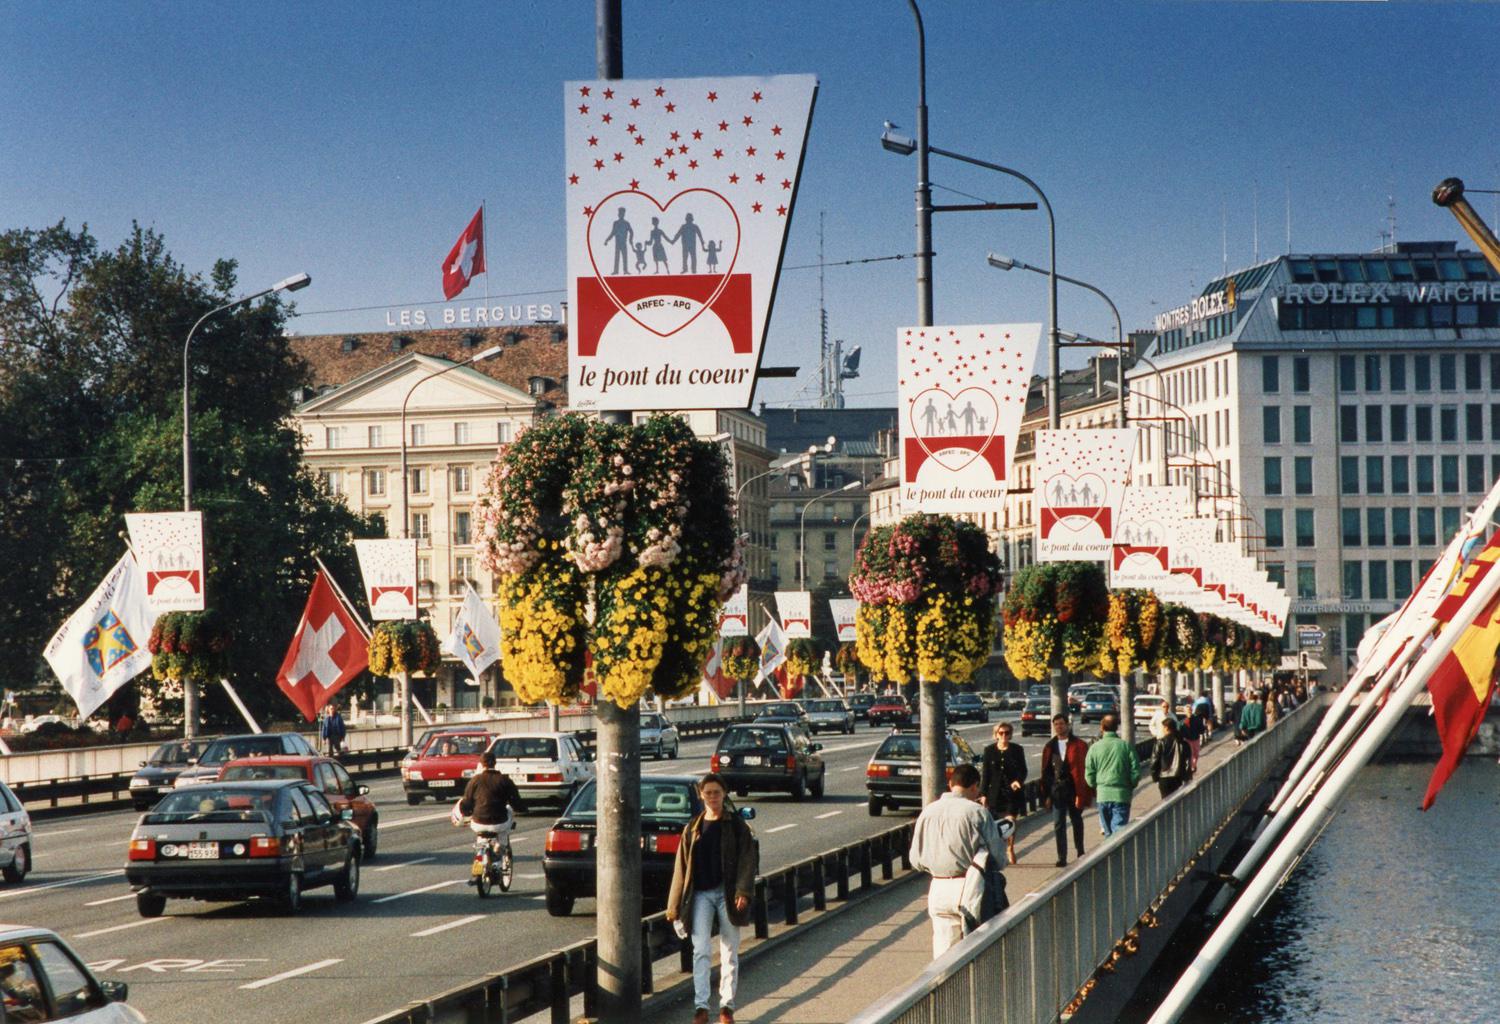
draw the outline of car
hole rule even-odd
[[[1041,697],[1050,698],[1051,692],[1051,687],[1049,683],[1032,683],[1027,687],[1026,698],[1031,699]]]
[[[226,763],[220,770],[219,781],[257,781],[279,779],[305,779],[317,787],[341,816],[344,809],[351,809],[353,822],[360,834],[362,859],[369,860],[377,854],[379,817],[375,804],[368,798],[369,786],[355,783],[341,763],[331,757],[321,756],[284,756],[238,759]]]
[[[233,759],[257,756],[294,755],[312,756],[316,753],[299,733],[288,732],[232,735],[218,738],[209,743],[200,756],[180,772],[174,781],[174,789],[215,781],[223,764]]]
[[[1051,734],[1051,697],[1029,697],[1020,714],[1020,732],[1023,737],[1031,734],[1047,735]]]
[[[900,696],[885,696],[879,698],[870,708],[867,717],[872,726],[883,725],[898,725],[910,722],[912,717],[911,710],[905,699]]]
[[[869,816],[879,816],[883,810],[922,806],[920,750],[922,738],[916,726],[894,728],[882,742],[866,766],[866,782]],[[946,767],[948,776],[957,765],[966,763],[979,767],[980,757],[960,734],[950,729],[947,733]]]
[[[140,766],[130,780],[129,789],[134,809],[139,812],[150,808],[161,795],[171,791],[178,776],[201,756],[214,737],[176,740],[160,745],[147,760],[140,762]]]
[[[664,714],[643,711],[640,716],[640,748],[643,755],[650,749],[657,759],[665,758],[676,759],[680,752],[680,739],[678,730]]]
[[[986,709],[996,711],[1005,709],[1006,703],[1006,697],[1002,693],[991,691],[988,691],[978,694],[980,700]]]
[[[450,729],[436,732],[409,762],[404,761],[400,771],[407,804],[415,807],[428,797],[439,799],[460,796],[467,779],[475,773],[480,757],[490,744],[494,736],[482,729]]]
[[[1017,693],[1005,694],[1002,700],[1002,709],[1009,710],[1019,711],[1024,709],[1028,699],[1024,694]]]
[[[873,693],[857,693],[845,698],[857,719],[867,721],[870,708],[877,702],[878,698]]]
[[[597,895],[595,844],[597,824],[597,787],[594,781],[586,783],[547,832],[544,851],[545,905],[550,916],[569,916],[576,900]],[[643,898],[654,903],[664,903],[669,892],[674,862],[683,829],[703,808],[697,789],[698,778],[685,775],[660,775],[641,778],[641,877]],[[725,799],[726,813],[753,820],[754,808],[735,810],[732,799]]]
[[[583,748],[576,737],[569,733],[506,733],[494,738],[488,749],[496,758],[496,768],[512,779],[523,801],[527,803],[555,803],[564,808],[584,784],[594,778],[595,768],[591,754]]]
[[[8,883],[20,883],[31,869],[34,843],[34,835],[29,814],[15,794],[4,782],[0,780],[0,874]]]
[[[1092,720],[1101,720],[1107,714],[1118,714],[1119,708],[1118,699],[1112,691],[1104,689],[1093,689],[1084,692],[1082,696],[1082,706],[1079,713],[1081,722],[1088,722]]]
[[[1138,726],[1149,726],[1154,716],[1159,712],[1167,712],[1167,701],[1164,696],[1153,694],[1142,694],[1134,696],[1133,721]]]
[[[771,724],[782,723],[807,726],[807,715],[802,705],[794,701],[777,701],[765,705],[754,721]]]
[[[820,754],[823,745],[814,742],[803,726],[757,721],[749,724],[730,725],[721,735],[710,760],[710,770],[722,775],[728,789],[743,798],[752,790],[785,790],[796,800],[803,800],[808,792],[819,799],[824,795],[826,780],[826,765]]]
[[[145,1024],[146,1018],[127,1003],[128,985],[117,981],[100,981],[71,948],[53,931],[38,927],[0,926],[0,972],[4,977],[4,1021],[44,1021],[63,1024]]]
[[[27,735],[41,730],[46,726],[56,726],[70,730],[75,727],[76,721],[56,714],[46,714],[27,718],[16,730],[18,734]]]
[[[1175,694],[1174,714],[1180,721],[1191,716],[1193,706],[1198,696],[1190,691]]]
[[[946,718],[951,721],[968,720],[987,723],[990,717],[989,711],[975,693],[961,692],[950,695],[946,702]]]
[[[807,717],[806,724],[809,731],[815,734],[825,730],[848,734],[855,733],[855,719],[854,712],[844,700],[839,698],[814,698],[803,701]]]
[[[278,902],[287,913],[299,911],[306,890],[330,884],[340,903],[357,898],[360,878],[359,834],[352,821],[352,811],[337,814],[319,789],[301,779],[251,782],[213,782],[170,793],[141,818],[129,839],[125,878],[134,891],[138,913],[145,918],[160,917],[169,898],[224,901],[260,898]]]

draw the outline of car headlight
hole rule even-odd
[[[140,778],[132,778],[129,784],[130,789],[148,787],[153,784],[148,780]]]
[[[424,781],[424,776],[422,770],[410,769],[408,775],[409,779],[416,781]]]

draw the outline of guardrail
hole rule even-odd
[[[953,947],[906,987],[882,997],[880,1005],[857,1015],[850,1024],[955,1024],[974,1021],[1014,1024],[1054,1021],[1110,955],[1117,941],[1159,902],[1165,892],[1188,871],[1271,768],[1313,726],[1323,702],[1310,700],[1179,792],[1141,817],[1067,870]]]
[[[585,1017],[596,1016],[598,957],[596,940],[586,940],[547,953],[498,974],[447,991],[369,1021],[364,1024],[504,1024],[547,1011],[553,1024],[571,1021],[570,1004],[574,996],[583,995]],[[787,926],[797,926],[803,905],[824,911],[830,898],[838,902],[873,887],[876,868],[886,882],[893,878],[898,860],[903,870],[911,870],[908,854],[914,822],[908,822],[866,839],[814,856],[756,879],[751,921],[757,938],[768,938],[773,909]],[[662,911],[641,920],[641,943],[643,994],[654,992],[653,963],[676,954],[682,974],[691,974],[692,941],[678,939]]]

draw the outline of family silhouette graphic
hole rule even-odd
[[[670,273],[668,246],[680,245],[681,274],[698,273],[698,253],[701,248],[706,254],[706,267],[709,272],[717,272],[723,241],[709,241],[692,213],[686,213],[682,224],[670,236],[661,226],[659,217],[651,217],[651,229],[643,242],[635,242],[635,229],[628,219],[626,207],[618,207],[616,217],[602,243],[613,248],[612,275],[630,275],[632,255],[636,274],[644,273],[647,264],[646,251],[649,246],[653,274]]]

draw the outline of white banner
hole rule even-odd
[[[476,686],[483,671],[500,658],[501,631],[495,616],[472,586],[467,586],[464,600],[454,620],[453,628],[442,649],[467,665]]]
[[[811,614],[810,593],[806,591],[776,591],[775,597],[779,618],[787,639],[811,638]]]
[[[416,539],[356,539],[354,543],[365,587],[365,595],[374,621],[417,619]]]
[[[747,408],[750,404],[797,186],[817,84],[815,75],[568,82],[565,88],[565,166],[570,314],[569,401],[579,410]]]
[[[1126,492],[1112,546],[1110,584],[1112,588],[1156,588],[1169,578],[1171,548],[1176,541],[1177,524],[1186,515],[1190,500],[1186,488],[1166,486],[1132,486]]]
[[[152,657],[147,644],[157,615],[147,597],[144,574],[128,550],[94,591],[53,636],[44,650],[44,657],[79,708],[80,717],[87,718],[120,687],[151,665]]]
[[[744,584],[722,606],[719,617],[719,637],[740,637],[749,635],[748,626],[748,584]]]
[[[1035,479],[1037,561],[1108,560],[1129,477],[1136,444],[1137,429],[1072,429],[1036,431]]]
[[[137,563],[145,575],[144,581],[147,595],[155,612],[159,614],[170,611],[201,611],[205,609],[205,575],[202,512],[173,512],[169,513],[127,513],[125,517]]]
[[[903,328],[898,333],[898,376],[901,448],[900,505],[903,513],[971,513],[1001,510],[1009,483],[1010,471],[1029,386],[1030,370],[1042,332],[1040,323]]]
[[[839,643],[854,642],[856,638],[856,617],[858,606],[858,601],[854,599],[830,599],[829,603],[836,630],[836,638]]]

